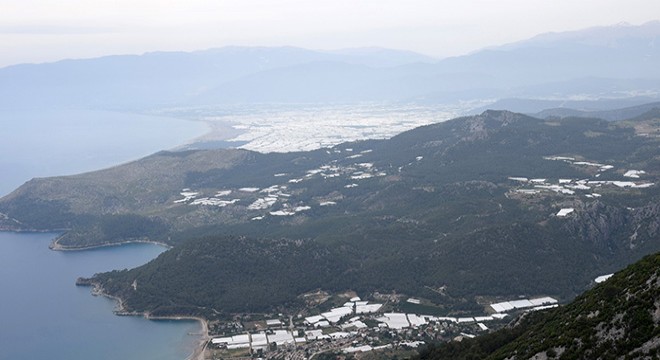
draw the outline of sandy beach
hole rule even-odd
[[[200,322],[201,328],[201,338],[197,346],[193,352],[185,360],[204,360],[204,354],[206,347],[207,343],[212,339],[208,334],[208,325],[207,320],[201,317],[183,316],[178,316],[156,317],[145,314],[144,317],[149,320],[195,320]]]
[[[201,337],[198,344],[195,349],[185,360],[205,360],[204,354],[208,343],[211,339],[208,330],[208,323],[205,318],[192,316],[152,316],[148,313],[130,312],[126,310],[123,299],[109,294],[98,284],[93,284],[92,294],[106,297],[113,300],[117,303],[114,313],[120,316],[142,316],[148,320],[195,320],[199,322],[201,326]]]
[[[216,148],[220,144],[229,141],[237,137],[245,132],[245,130],[238,129],[233,126],[236,125],[229,122],[216,120],[203,120],[209,130],[204,134],[189,141],[182,145],[175,148],[174,150],[187,150],[205,148]]]
[[[208,334],[208,324],[206,319],[200,318],[195,318],[200,321],[202,328],[202,337],[200,340],[198,345],[191,355],[189,356],[187,360],[205,360],[205,353],[206,347],[209,342],[211,338]]]

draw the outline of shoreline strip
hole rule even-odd
[[[124,305],[124,301],[122,298],[107,293],[99,283],[92,283],[92,295],[105,297],[114,300],[117,304],[113,313],[118,316],[140,316],[147,320],[194,320],[199,322],[202,328],[201,335],[201,339],[193,351],[185,360],[204,360],[204,354],[207,345],[211,338],[208,331],[208,322],[206,318],[195,316],[188,316],[184,315],[178,316],[174,315],[170,316],[153,316],[146,312],[131,312],[127,311]]]

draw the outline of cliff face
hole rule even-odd
[[[656,238],[660,237],[660,203],[656,202],[644,207],[635,210],[633,216],[633,223],[637,225],[634,233],[630,236],[631,246],[634,246],[638,238]]]
[[[613,235],[623,229],[630,220],[630,215],[620,208],[604,204],[601,202],[597,201],[590,203],[582,204],[576,216],[572,218],[566,223],[565,228],[571,233],[577,234],[582,240],[603,248],[613,250],[621,247]]]
[[[624,249],[632,250],[644,245],[648,242],[658,238],[660,227],[660,204],[652,202],[637,208],[623,208],[606,204],[599,201],[580,204],[576,216],[569,218],[564,227],[567,232],[575,234],[584,241],[602,249],[612,252]]]

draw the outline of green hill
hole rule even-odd
[[[582,292],[595,276],[616,270],[660,248],[660,160],[658,138],[639,131],[634,125],[591,119],[543,120],[504,111],[488,111],[482,114],[414,129],[387,140],[355,142],[309,152],[263,154],[241,150],[162,152],[126,165],[82,175],[32,180],[0,201],[0,227],[11,230],[43,230],[66,229],[56,244],[73,248],[140,240],[160,241],[176,246],[152,263],[131,271],[98,275],[104,287],[122,295],[132,310],[202,312],[209,309],[242,311],[272,308],[295,302],[297,294],[314,289],[401,292],[465,308],[482,308],[474,302],[475,295],[489,297],[548,294],[568,299]],[[251,289],[243,284],[251,282],[270,286]],[[567,216],[558,216],[560,209],[574,209]],[[127,291],[136,279],[139,285],[136,292]],[[241,285],[245,291],[229,291]],[[303,274],[315,275],[298,281]],[[310,256],[320,263],[305,261]],[[174,285],[186,285],[186,292]]]
[[[484,336],[430,347],[422,352],[419,359],[554,359],[658,359],[660,343],[660,253],[645,257],[577,298],[566,306],[537,313],[528,313],[513,326]]]

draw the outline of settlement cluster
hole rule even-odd
[[[481,316],[445,317],[398,312],[383,312],[384,304],[362,301],[359,297],[354,297],[341,306],[316,315],[304,317],[300,316],[295,327],[293,322],[284,322],[280,319],[266,320],[267,330],[252,333],[248,332],[213,338],[211,342],[216,348],[231,350],[245,349],[253,353],[275,351],[286,349],[312,347],[316,350],[321,349],[331,349],[347,353],[362,352],[403,346],[416,347],[424,342],[430,335],[435,338],[435,332],[444,333],[449,330],[458,331],[457,339],[464,337],[474,337],[476,332],[489,330],[486,322],[502,320],[507,317],[510,311],[535,311],[557,306],[557,300],[550,297],[543,297],[528,299],[520,299],[489,304],[486,308],[489,313]],[[406,302],[412,305],[420,305],[423,301],[409,297]]]

